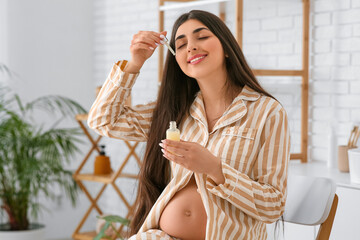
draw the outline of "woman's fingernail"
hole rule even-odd
[[[154,50],[154,48],[153,47],[149,47],[150,50]]]
[[[162,143],[165,143],[165,140],[161,140]]]
[[[159,46],[159,44],[157,43],[154,44],[157,46]]]
[[[166,43],[162,40],[160,40],[160,43],[162,44]]]
[[[160,37],[160,38],[164,39],[162,38],[165,38],[165,36],[161,34]]]
[[[161,143],[159,143],[159,146],[163,148],[164,148],[164,145]]]
[[[161,149],[162,153],[165,154],[165,150],[163,149]]]

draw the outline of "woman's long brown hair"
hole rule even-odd
[[[168,51],[167,55],[161,84],[158,95],[157,102],[153,115],[143,162],[139,175],[138,193],[135,203],[135,213],[130,225],[130,234],[132,235],[138,232],[149,212],[160,195],[169,182],[171,174],[169,161],[163,157],[162,153],[159,146],[160,141],[165,138],[165,134],[170,122],[176,120],[178,127],[185,116],[189,115],[189,110],[197,92],[200,90],[196,80],[184,74],[180,68],[174,56]],[[179,26],[189,19],[195,19],[203,23],[220,41],[224,51],[227,56],[226,61],[226,67],[228,75],[228,85],[231,86],[243,87],[245,85],[264,95],[273,97],[262,88],[248,65],[242,52],[236,40],[229,29],[220,18],[213,14],[205,11],[197,10],[193,10],[180,16],[174,24],[170,41],[171,48],[175,49],[175,35]]]

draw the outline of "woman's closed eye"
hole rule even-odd
[[[181,45],[177,47],[177,49],[181,49],[182,47],[186,45],[186,43],[182,44]]]
[[[208,38],[209,38],[209,36],[205,36],[203,37],[199,37],[198,40],[204,40]],[[179,49],[180,49],[188,43],[183,43],[185,44],[181,44],[181,45],[176,48]]]

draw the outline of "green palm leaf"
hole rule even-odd
[[[72,172],[66,169],[64,164],[70,162],[75,153],[79,151],[77,145],[81,142],[79,137],[83,134],[79,128],[56,128],[57,122],[54,121],[53,126],[46,130],[36,125],[31,119],[31,114],[36,108],[51,114],[59,114],[63,117],[72,117],[74,120],[75,114],[84,113],[85,111],[83,107],[71,99],[59,96],[47,96],[38,98],[24,105],[19,96],[10,92],[8,88],[0,87],[0,195],[1,203],[0,207],[9,215],[9,222],[14,221],[17,225],[12,228],[26,229],[28,222],[28,213],[31,213],[33,217],[37,217],[39,212],[44,208],[37,201],[39,193],[53,200],[56,197],[53,189],[54,184],[60,186],[71,200],[74,206],[79,189],[72,177]]]

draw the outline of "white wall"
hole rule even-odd
[[[53,0],[49,1],[43,0],[34,0],[30,1],[22,0],[8,1],[8,43],[9,67],[19,75],[18,79],[13,80],[12,84],[15,89],[21,93],[25,98],[32,99],[39,95],[52,94],[61,94],[70,97],[88,107],[94,94],[92,76],[92,57],[93,53],[92,48],[93,44],[92,23],[92,3],[84,0],[71,1]]]
[[[8,14],[0,16],[1,21],[6,16],[7,53],[8,57],[7,66],[16,73],[16,77],[8,80],[9,85],[26,101],[32,100],[37,97],[50,94],[62,95],[74,99],[86,108],[90,107],[95,95],[93,75],[93,2],[85,0],[30,0],[12,0],[7,2],[6,9],[1,9],[0,13],[4,11]],[[48,239],[70,238],[72,233],[88,207],[88,201],[82,193],[76,208],[72,208],[68,199],[63,197],[63,204],[39,199],[49,211],[42,214],[38,222],[46,223],[47,231],[46,235]],[[69,167],[73,169],[77,166],[89,147],[81,146],[85,153],[77,156]],[[73,119],[63,123],[73,127],[78,126]],[[59,196],[65,195],[58,191]]]
[[[338,145],[342,144],[346,144],[353,124],[359,124],[360,120],[360,28],[360,2],[357,0],[338,0],[326,1],[320,0],[312,2],[312,10],[313,14],[312,21],[313,28],[312,33],[312,83],[310,87],[311,95],[310,124],[311,138],[310,144],[312,158],[317,159],[326,160],[327,152]],[[332,147],[326,139],[332,127],[336,140]]]
[[[0,63],[4,63],[3,64],[7,62],[7,10],[7,0],[0,0],[0,44]],[[0,81],[2,78],[3,77],[0,77]]]

